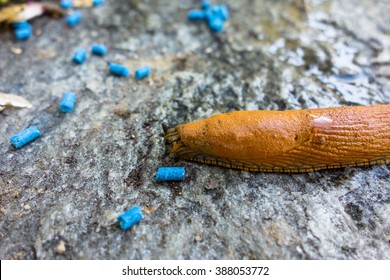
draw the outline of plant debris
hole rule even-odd
[[[8,106],[16,107],[21,108],[31,108],[33,107],[32,104],[25,99],[23,97],[12,94],[8,94],[0,92],[0,111],[4,110],[5,107]]]
[[[75,7],[84,7],[82,8],[91,7],[93,4],[93,0],[74,0],[73,5]]]
[[[4,8],[0,9],[0,23],[6,23],[8,24],[16,22],[23,22],[42,15],[46,13],[56,17],[65,15],[66,11],[57,4],[52,3],[48,2],[29,2],[26,4],[18,4],[10,5]]]
[[[57,245],[55,249],[55,252],[58,254],[64,254],[66,251],[66,245],[64,241],[62,239]]]
[[[11,52],[16,55],[22,54],[23,52],[23,50],[21,48],[11,47]]]

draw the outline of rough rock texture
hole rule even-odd
[[[273,174],[244,172],[177,160],[166,154],[161,123],[175,124],[201,119],[216,113],[248,109],[286,109],[390,103],[390,9],[387,1],[358,0],[308,1],[305,8],[300,1],[227,1],[232,15],[221,34],[210,33],[205,23],[189,23],[186,18],[187,10],[200,7],[199,1],[111,1],[102,7],[83,10],[84,22],[71,30],[62,19],[39,18],[32,21],[33,29],[42,33],[24,42],[17,42],[10,30],[0,30],[0,91],[21,95],[34,104],[34,109],[7,109],[0,113],[0,259],[313,259],[390,259],[390,165],[329,170],[304,174]],[[119,78],[108,74],[108,60],[126,64],[133,74],[136,67],[148,64],[153,68],[151,78],[140,81],[130,78]],[[185,181],[177,183],[157,183],[154,178],[158,166],[184,165],[188,173]],[[90,56],[82,66],[71,63],[72,52],[79,47],[89,48],[95,41],[109,46],[109,54],[104,58]],[[44,135],[18,151],[9,144],[9,137],[31,125],[37,125]],[[145,219],[124,233],[115,222],[116,216],[134,205],[141,205]],[[75,110],[67,114],[61,113],[58,106],[64,91],[75,91],[78,97]],[[16,54],[15,48],[22,48],[22,54]]]

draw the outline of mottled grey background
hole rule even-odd
[[[165,150],[161,125],[164,121],[175,124],[201,119],[216,113],[248,109],[288,109],[390,103],[390,5],[388,1],[355,0],[349,1],[307,0],[305,8],[300,1],[227,1],[232,15],[221,34],[212,34],[204,23],[189,23],[186,18],[188,9],[200,7],[199,1],[109,1],[102,7],[83,10],[84,22],[71,30],[63,20],[43,17],[31,21],[34,31],[42,34],[18,43],[10,30],[2,29],[0,33],[0,91],[18,94],[32,102],[34,109],[7,109],[0,114],[0,259],[390,259],[390,165],[359,167],[300,174],[273,174],[244,172],[177,160],[168,156]],[[152,77],[142,81],[111,76],[106,69],[108,60],[126,64],[133,73],[136,67],[149,63],[153,69]],[[177,183],[157,183],[154,178],[158,166],[185,165],[187,172],[185,181]],[[89,56],[81,67],[71,62],[72,52],[79,47],[89,48],[95,41],[109,46],[109,54],[103,58]],[[134,205],[141,205],[145,219],[124,233],[115,223],[116,216]],[[31,125],[37,125],[44,135],[18,151],[9,144],[9,137]],[[60,98],[65,91],[75,91],[79,99],[73,113],[64,114],[59,111]],[[22,48],[23,54],[14,54],[16,48]]]

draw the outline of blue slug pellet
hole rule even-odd
[[[211,8],[206,11],[206,17],[209,22],[214,19],[217,18],[224,20],[224,18],[223,18],[220,6],[216,5],[213,5]]]
[[[210,29],[215,32],[219,32],[222,31],[224,23],[224,21],[218,17],[213,17],[215,18],[210,19],[209,24]]]
[[[127,230],[128,229],[143,218],[142,213],[139,206],[134,206],[134,207],[122,214],[118,216],[117,220],[118,219],[120,226],[123,230]]]
[[[62,100],[60,104],[60,108],[62,112],[66,113],[72,111],[74,107],[76,100],[76,96],[75,94],[71,92],[68,92],[64,94]]]
[[[61,0],[60,5],[63,9],[70,9],[73,5],[73,0]]]
[[[32,28],[30,24],[28,22],[24,21],[25,22],[17,22],[12,24],[13,29],[14,27],[14,32],[18,40],[25,40],[32,36]]]
[[[223,30],[224,23],[230,16],[228,8],[226,4],[212,5],[207,1],[203,0],[202,3],[202,10],[192,10],[188,12],[188,18],[192,21],[197,20],[201,20],[205,19],[208,23],[211,30],[215,32],[219,32]]]
[[[157,172],[156,177],[156,181],[180,181],[184,180],[185,172],[185,168],[183,167],[160,167]]]
[[[78,64],[82,64],[86,60],[87,54],[85,50],[86,49],[81,48],[77,49],[74,53],[73,57],[73,61]]]
[[[144,66],[137,68],[135,72],[135,78],[139,80],[144,78],[148,76],[149,75],[151,70],[150,66]]]
[[[203,0],[201,6],[202,4],[202,8],[205,10],[209,9],[210,5],[211,5],[209,1]]]
[[[23,21],[21,22],[16,22],[12,23],[12,27],[15,29],[22,28],[29,28],[27,27],[31,28],[31,26],[27,21]]]
[[[230,15],[227,5],[223,3],[218,6],[219,7],[218,12],[221,17],[223,20],[227,20],[228,19]]]
[[[103,56],[106,55],[107,51],[107,49],[104,45],[100,44],[93,44],[91,48],[92,53],[99,56]]]
[[[104,0],[93,0],[93,5],[96,6],[100,6],[104,4]]]
[[[110,63],[109,65],[109,69],[111,73],[118,76],[127,77],[131,74],[130,73],[127,67],[123,65],[114,63]]]
[[[70,27],[73,27],[77,25],[82,19],[82,14],[78,11],[76,11],[69,14],[68,15],[66,19],[67,22]]]
[[[37,138],[41,135],[41,133],[36,126],[32,126],[28,128],[15,135],[10,138],[10,142],[16,147],[14,148],[20,148]]]
[[[14,32],[18,40],[25,40],[31,37],[32,33],[32,30],[27,28],[28,29],[16,29]]]
[[[206,15],[204,11],[202,10],[190,10],[188,13],[188,20],[192,21],[199,20],[204,20],[206,17]]]

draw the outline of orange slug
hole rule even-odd
[[[343,107],[279,111],[240,111],[215,115],[200,121],[179,125],[173,128],[165,129],[165,138],[167,143],[172,145],[171,152],[181,158],[199,162],[252,171],[275,172],[309,172],[322,169],[369,165],[390,163],[390,105]]]

